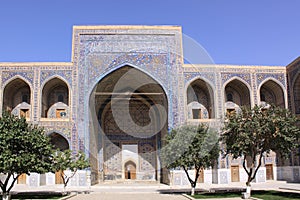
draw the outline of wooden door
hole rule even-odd
[[[25,118],[29,118],[29,109],[20,109],[20,116]]]
[[[62,175],[62,171],[61,170],[56,172],[55,173],[55,184],[63,184],[63,180],[61,176]]]
[[[62,118],[66,117],[66,110],[64,109],[57,109],[56,112],[56,118]]]
[[[17,180],[17,184],[26,184],[26,174],[24,173],[20,175]]]
[[[239,166],[231,166],[231,182],[239,182]]]
[[[125,165],[125,179],[136,179],[136,166],[134,162],[130,161],[128,161]]]
[[[204,183],[204,169],[200,169],[199,174],[199,176],[197,180],[198,183]]]
[[[267,164],[265,165],[266,169],[266,180],[273,180],[273,165],[271,164]]]

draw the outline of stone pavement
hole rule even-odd
[[[100,184],[89,187],[67,187],[67,191],[74,193],[79,193],[68,199],[73,200],[77,200],[81,199],[88,200],[94,200],[98,199],[103,200],[108,200],[123,199],[121,200],[134,199],[138,200],[140,199],[147,200],[149,199],[162,200],[166,199],[171,200],[187,200],[187,197],[182,196],[180,193],[190,191],[190,187],[174,186],[170,186],[162,184],[150,184],[132,183],[122,184],[114,183],[105,184]],[[288,183],[281,181],[270,181],[263,183],[252,183],[252,190],[276,190],[281,191],[296,192],[300,193],[300,184],[294,184]],[[198,190],[204,190],[209,191],[220,190],[224,191],[233,189],[238,190],[245,191],[245,183],[216,184],[202,184],[204,183],[196,185]],[[30,187],[26,185],[16,185],[12,190],[16,192],[27,191],[41,191],[45,192],[47,191],[51,192],[56,191],[63,191],[63,186],[61,185]],[[231,198],[236,200],[241,198]]]
[[[80,194],[69,199],[72,200],[115,200],[119,199],[126,200],[188,200],[187,198],[183,196],[178,194],[176,195],[168,194],[148,193],[107,193],[95,192],[97,193],[92,193],[88,195],[84,194]]]

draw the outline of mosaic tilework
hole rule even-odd
[[[299,76],[300,68],[295,68],[293,69],[288,72],[289,76],[288,79],[289,77],[290,83],[293,83],[298,76]]]
[[[45,133],[47,133],[56,132],[61,134],[65,136],[70,142],[71,140],[71,135],[70,126],[70,122],[62,121],[61,122],[57,121],[43,121],[38,123],[45,129]]]
[[[1,82],[3,88],[4,84],[13,79],[19,77],[25,80],[30,85],[33,102],[34,102],[32,106],[30,104],[32,112],[30,114],[30,119],[32,123],[45,127],[46,132],[49,131],[53,131],[60,132],[68,137],[69,141],[71,141],[70,134],[70,126],[69,122],[58,122],[54,120],[45,122],[39,122],[40,116],[41,96],[40,92],[42,84],[41,81],[45,81],[50,76],[61,76],[68,81],[73,82],[69,77],[72,67],[71,63],[66,63],[66,65],[62,64],[55,65],[51,64],[41,65],[33,63],[31,67],[30,64],[24,63],[25,64],[15,65],[16,64],[5,66],[1,65],[0,69],[2,77]],[[41,69],[43,71],[41,74]]]
[[[41,74],[40,81],[42,84],[51,77],[52,77],[56,76],[55,77],[59,76],[64,78],[69,84],[70,85],[72,85],[72,71],[70,70],[44,70],[46,71],[41,71]]]
[[[185,93],[184,89],[187,83],[198,77],[209,81],[213,83],[215,94],[215,102],[217,109],[216,118],[220,118],[224,112],[223,91],[223,84],[233,77],[239,77],[250,85],[252,90],[253,99],[256,104],[257,100],[257,87],[266,79],[273,78],[277,80],[287,88],[285,68],[272,68],[257,66],[212,66],[196,67],[192,69],[182,67],[181,58],[181,34],[179,30],[157,29],[158,30],[142,29],[124,30],[112,29],[109,30],[103,29],[74,29],[73,64],[71,63],[65,65],[59,64],[34,64],[30,66],[27,64],[14,65],[8,66],[0,65],[2,87],[10,80],[18,76],[23,78],[29,83],[33,90],[32,96],[35,100],[32,106],[33,118],[33,122],[45,127],[46,131],[55,131],[61,133],[67,137],[73,150],[84,150],[88,154],[89,132],[89,96],[96,83],[112,71],[128,64],[148,74],[160,83],[166,92],[168,100],[169,129],[176,125],[184,122],[186,113],[184,111],[185,107],[184,103]],[[40,93],[42,85],[48,80],[56,76],[64,78],[74,92],[70,92],[73,96],[69,97],[72,103],[69,108],[71,117],[69,121],[40,121]],[[289,78],[291,83],[299,73],[299,62],[289,68]],[[222,183],[228,182],[228,174],[220,174]],[[132,138],[123,138],[118,136],[118,139],[127,140]],[[147,166],[145,161],[144,168],[150,167],[151,164]],[[142,141],[149,144],[154,141]],[[153,159],[150,157],[145,160]],[[109,138],[113,140],[117,138]]]
[[[266,177],[265,172],[266,174],[265,170],[261,169],[259,169],[256,176],[256,182],[265,182],[266,181]]]
[[[220,180],[220,184],[228,184],[228,173],[225,171],[221,171],[220,173],[219,171]]]
[[[251,85],[251,79],[250,74],[238,73],[221,73],[222,77],[222,84],[223,84],[230,79],[234,77],[238,77],[245,81],[246,82],[250,85]]]
[[[169,116],[175,116],[169,119],[169,126],[172,126],[180,120],[178,116],[178,91],[176,86],[178,83],[177,78],[178,60],[177,52],[179,52],[180,44],[174,41],[174,34],[179,34],[177,32],[170,34],[165,33],[169,31],[163,31],[164,34],[153,34],[153,31],[149,31],[150,33],[146,35],[145,30],[134,30],[135,34],[128,34],[124,33],[111,35],[105,34],[106,30],[79,30],[75,31],[75,41],[74,48],[76,52],[73,56],[78,59],[76,64],[78,68],[78,87],[80,92],[79,95],[77,113],[84,113],[78,120],[78,130],[81,138],[85,138],[84,144],[88,147],[88,131],[87,127],[88,111],[89,94],[93,89],[95,84],[110,72],[128,64],[150,75],[161,84],[167,94],[169,101]],[[118,30],[113,31],[118,33]],[[90,34],[85,34],[87,32]]]
[[[3,71],[2,74],[2,85],[7,81],[12,78],[16,76],[19,76],[23,78],[29,82],[29,83],[33,84],[34,72],[32,71]]]
[[[215,86],[216,80],[216,74],[212,72],[211,73],[207,73],[193,72],[185,72],[184,74],[184,78],[185,84],[196,78],[198,78],[210,81],[211,85],[212,83],[214,87]]]
[[[286,81],[285,74],[281,73],[282,74],[272,73],[258,73],[256,74],[257,80],[257,85],[259,85],[265,80],[268,78],[275,78],[273,79],[280,81],[278,82],[282,83],[282,85],[286,87]]]

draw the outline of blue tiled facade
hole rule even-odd
[[[215,118],[220,120],[225,114],[225,86],[233,80],[237,80],[244,84],[249,89],[251,105],[260,104],[259,89],[266,81],[270,80],[279,85],[283,92],[285,107],[290,103],[287,78],[288,74],[290,83],[298,76],[300,67],[290,67],[290,74],[285,66],[249,66],[190,64],[183,64],[182,39],[181,27],[172,26],[75,26],[73,30],[73,44],[72,61],[67,63],[0,63],[1,93],[9,83],[18,77],[29,85],[31,94],[31,107],[30,122],[44,126],[47,133],[56,132],[67,138],[73,151],[83,150],[89,156],[91,135],[89,127],[91,123],[90,108],[90,97],[97,83],[112,72],[126,65],[137,69],[153,78],[163,89],[168,100],[168,129],[189,121],[187,114],[187,87],[195,80],[200,79],[207,83],[213,90]],[[53,78],[58,78],[67,84],[69,91],[69,109],[70,115],[65,120],[45,119],[41,117],[41,96],[44,85]],[[189,120],[195,123],[202,121],[200,120]],[[2,102],[0,108],[4,110]],[[0,97],[3,103],[3,95]]]

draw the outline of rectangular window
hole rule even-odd
[[[29,109],[20,109],[20,117],[29,118]]]
[[[66,117],[66,113],[65,109],[57,109],[56,112],[56,118],[65,118]]]
[[[235,113],[235,109],[227,109],[227,115],[230,115]]]
[[[201,119],[201,109],[192,109],[193,117],[193,119]]]

